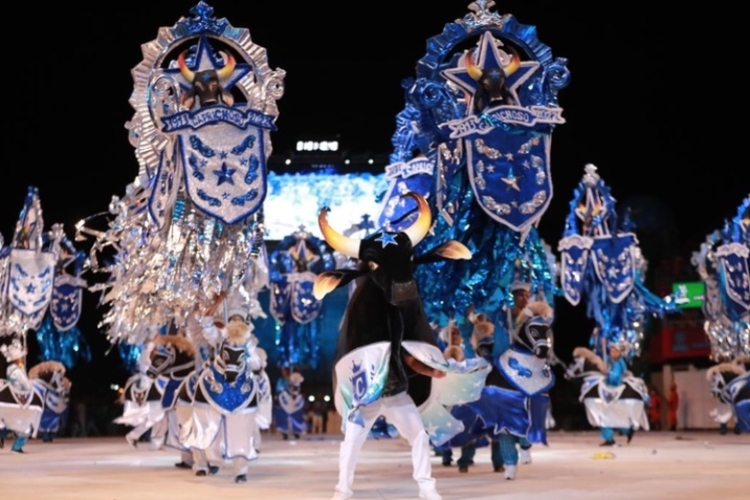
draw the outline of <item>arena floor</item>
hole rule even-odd
[[[638,432],[631,444],[608,448],[597,447],[600,440],[597,432],[570,433],[554,432],[549,435],[550,447],[536,446],[532,449],[533,464],[519,466],[517,478],[511,482],[491,470],[488,448],[480,449],[469,474],[459,474],[456,467],[443,467],[438,456],[433,459],[433,472],[444,500],[548,499],[605,500],[630,499],[750,499],[750,434],[720,436],[717,432]],[[274,435],[264,436],[261,457],[251,464],[247,484],[234,484],[232,470],[223,470],[213,477],[196,477],[192,472],[175,468],[177,453],[169,450],[151,451],[146,443],[134,450],[121,438],[60,439],[49,445],[35,439],[26,445],[25,454],[10,453],[8,443],[0,452],[0,497],[4,499],[63,500],[271,499],[284,500],[329,500],[336,480],[339,436],[304,436],[298,441],[284,441]],[[405,440],[371,440],[366,443],[355,480],[355,499],[403,500],[417,498],[417,487],[411,476],[409,448]],[[611,452],[613,456],[604,459],[601,452]]]

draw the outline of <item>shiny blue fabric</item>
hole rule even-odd
[[[176,397],[176,391],[180,386],[183,380],[172,379],[170,378],[165,386],[163,395],[162,400],[162,407],[167,408],[171,407],[174,402],[174,398]]]
[[[735,411],[737,422],[737,426],[741,431],[746,433],[750,433],[750,400],[739,401],[735,406]]]
[[[307,432],[307,423],[305,419],[305,411],[302,409],[290,414],[285,411],[279,406],[275,406],[273,411],[274,415],[274,421],[277,431],[283,434],[298,434]]]

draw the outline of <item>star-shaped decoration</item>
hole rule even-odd
[[[514,159],[514,155],[511,153],[507,153],[505,156],[508,161],[513,161]]]
[[[208,37],[201,37],[198,43],[196,52],[194,56],[187,56],[187,66],[194,73],[211,69],[218,70],[224,67],[225,63],[220,56],[216,54],[208,41]],[[252,67],[248,64],[237,61],[234,70],[231,75],[221,82],[222,87],[226,90],[230,90],[239,81],[252,71]],[[164,70],[166,73],[176,78],[183,90],[191,90],[192,84],[182,74],[179,68],[175,67]]]
[[[289,250],[289,254],[298,262],[304,265],[305,269],[309,269],[311,265],[318,261],[321,258],[313,252],[307,247],[307,242],[303,239],[299,239],[295,247],[293,247]],[[305,225],[300,225],[300,231],[305,231]]]
[[[503,66],[501,62],[509,60],[510,55],[501,50],[498,45],[503,43],[494,38],[490,31],[486,31],[480,40],[478,46],[479,56],[475,58],[477,66],[484,70],[502,70]],[[470,76],[464,62],[464,57],[460,57],[460,67],[449,69],[442,71],[443,77],[459,86],[463,90],[473,97],[477,90],[478,82]],[[506,84],[510,93],[516,101],[520,102],[516,90],[529,79],[536,70],[540,68],[540,63],[535,61],[522,61],[519,68],[512,74],[506,77]],[[470,114],[474,108],[472,105],[469,109]]]
[[[232,178],[236,171],[236,169],[232,169],[227,167],[226,163],[222,163],[221,168],[212,172],[218,176],[217,186],[221,185],[226,182],[234,186],[234,182]]]
[[[241,158],[240,160],[240,164],[243,166],[248,166],[249,162],[250,161],[246,158]]]
[[[219,153],[220,159],[226,159],[228,157],[228,153],[224,151],[222,151]]]
[[[222,193],[223,200],[224,199],[229,199],[231,195],[229,192],[226,191]]]
[[[34,293],[36,289],[35,285],[32,283],[31,283],[27,285],[26,289],[27,293]]]
[[[427,431],[429,435],[435,435],[435,434],[438,429],[437,425],[436,427],[431,421],[430,423],[426,428],[425,430]]]
[[[391,244],[398,246],[398,244],[395,239],[396,235],[392,233],[382,232],[380,236],[374,240],[376,241],[380,241],[383,248]]]
[[[508,176],[500,179],[507,184],[509,190],[514,189],[519,192],[522,191],[518,185],[518,178],[514,174],[511,167],[509,170]]]

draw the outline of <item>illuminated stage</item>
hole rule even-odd
[[[501,473],[492,473],[488,448],[480,449],[469,474],[459,474],[456,467],[442,467],[438,457],[432,458],[439,491],[446,500],[492,500],[506,498],[537,500],[557,499],[602,500],[633,499],[695,499],[718,498],[724,500],[748,498],[750,482],[747,466],[750,461],[750,434],[720,436],[718,432],[636,433],[632,445],[600,449],[598,433],[554,433],[550,435],[550,447],[535,446],[532,451],[533,464],[519,466],[517,479],[506,481]],[[120,438],[61,439],[50,445],[34,439],[26,447],[26,455],[10,454],[8,443],[0,453],[0,496],[5,499],[74,500],[258,499],[279,500],[329,500],[336,482],[339,436],[305,437],[298,441],[282,441],[277,435],[264,436],[261,458],[251,464],[247,483],[235,484],[230,471],[226,470],[213,477],[195,477],[193,472],[174,468],[178,453],[171,451],[149,451],[146,443],[134,451]],[[409,449],[405,441],[398,439],[366,442],[355,483],[354,500],[403,500],[417,498],[417,485],[412,479]],[[608,451],[616,456],[612,459],[596,459],[595,454]]]

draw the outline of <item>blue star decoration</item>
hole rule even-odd
[[[211,69],[218,70],[224,66],[224,62],[213,50],[208,41],[207,37],[204,36],[199,39],[196,52],[187,56],[186,61],[188,68],[194,72],[203,71]],[[240,80],[251,71],[252,67],[248,64],[237,61],[235,68],[231,75],[222,82],[222,87],[229,91]],[[179,68],[170,68],[165,70],[165,73],[174,76],[183,90],[189,90],[192,86],[191,82],[186,81]]]
[[[221,168],[212,172],[218,177],[217,186],[221,185],[226,182],[234,186],[234,183],[232,177],[236,171],[236,169],[228,168],[226,163],[222,163]]]
[[[383,248],[391,244],[398,246],[398,244],[395,239],[396,234],[392,233],[382,232],[380,236],[373,241],[380,241]]]
[[[488,31],[483,34],[478,46],[479,54],[477,62],[477,66],[483,70],[502,69],[501,61],[508,58],[502,55],[498,43],[502,44]],[[522,61],[519,68],[514,73],[507,77],[506,82],[509,91],[518,103],[522,101],[518,98],[517,89],[529,79],[540,67],[540,63],[535,61]],[[456,84],[473,98],[477,89],[478,82],[470,76],[465,66],[461,66],[442,71],[442,76],[448,80]],[[470,113],[474,106],[468,108]],[[463,61],[463,56],[458,60]]]

